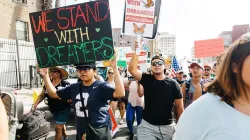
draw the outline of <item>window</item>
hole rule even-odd
[[[22,40],[28,41],[28,35],[27,26],[27,22],[17,21],[16,22],[16,35],[17,39]]]
[[[13,2],[15,2],[23,4],[27,4],[27,0],[13,0]]]

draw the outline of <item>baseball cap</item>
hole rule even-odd
[[[189,67],[192,68],[196,65],[197,65],[202,69],[204,69],[203,65],[200,63],[192,62]]]
[[[207,64],[205,64],[204,67],[204,69],[207,67],[211,69],[211,68],[212,67]]]
[[[177,73],[184,73],[183,70],[178,70]]]
[[[87,63],[75,64],[75,68],[89,67],[91,67],[95,68],[96,67],[96,63],[92,62],[94,63]]]
[[[165,59],[164,61],[163,57],[159,56],[154,56],[153,58],[152,56],[151,62],[156,59],[159,59],[165,63]]]

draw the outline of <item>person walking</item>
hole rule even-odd
[[[38,97],[36,101],[33,105],[33,109],[36,109],[39,103],[45,100],[46,104],[48,104],[50,112],[52,114],[56,121],[55,132],[56,132],[55,136],[55,140],[62,140],[62,136],[65,140],[69,139],[66,133],[66,129],[65,125],[68,119],[68,118],[71,108],[70,104],[66,101],[64,101],[60,99],[54,99],[52,98],[48,95],[46,87],[44,86],[41,93]],[[49,76],[53,86],[58,90],[70,85],[67,81],[64,80],[68,78],[68,72],[60,67],[52,67],[50,68],[49,69]]]
[[[116,88],[108,82],[97,81],[94,76],[96,75],[96,63],[86,63],[75,65],[78,72],[79,78],[83,81],[71,85],[63,89],[57,91],[52,84],[47,73],[47,68],[38,69],[44,80],[46,88],[48,92],[48,95],[52,98],[58,99],[67,100],[71,99],[73,104],[75,108],[76,118],[77,136],[77,140],[87,139],[91,136],[92,139],[97,140],[111,140],[111,134],[109,126],[111,126],[110,116],[108,110],[110,101],[114,98],[122,98],[125,94],[124,86],[122,81],[116,64],[117,62],[115,56],[114,59],[110,61],[110,63],[114,72],[114,79]]]
[[[143,86],[142,88],[138,81],[130,81],[129,84],[129,91],[130,93],[128,99],[128,103],[126,113],[126,120],[128,128],[130,132],[130,136],[129,140],[133,140],[134,134],[133,130],[133,126],[135,114],[136,114],[137,125],[138,127],[141,123],[142,119],[142,114],[144,103],[143,90]]]
[[[172,140],[173,135],[175,131],[175,124],[173,120],[172,112],[173,104],[175,103],[177,110],[177,121],[182,113],[184,109],[183,104],[182,93],[181,93],[179,84],[176,81],[165,76],[164,71],[166,68],[164,59],[159,56],[154,56],[151,60],[151,66],[152,74],[144,74],[139,70],[137,69],[138,63],[138,57],[135,52],[129,64],[128,70],[135,79],[139,81],[139,83],[143,86],[145,103],[144,109],[142,115],[142,121],[137,130],[137,136],[138,140],[155,140],[159,139],[163,140]],[[135,42],[135,48],[138,48],[138,42]]]

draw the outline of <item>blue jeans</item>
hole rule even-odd
[[[126,117],[127,125],[129,130],[133,135],[133,125],[135,113],[136,111],[137,126],[140,125],[140,124],[142,120],[142,115],[143,107],[137,106],[133,107],[128,101],[126,113]]]

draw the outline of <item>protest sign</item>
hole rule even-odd
[[[110,9],[108,0],[104,0],[100,1],[96,1],[74,5],[38,12],[30,13],[30,20],[33,36],[38,63],[40,67],[46,67],[64,65],[73,64],[77,64],[89,62],[93,62],[101,60],[109,60],[113,56],[114,52],[112,36],[112,32],[110,16]]]
[[[212,39],[204,40],[194,41],[195,54],[195,58],[199,58],[208,57],[217,56],[221,54],[224,50],[224,43],[223,38],[215,38],[217,39]]]
[[[161,0],[126,0],[124,14],[123,33],[125,33],[125,35],[129,35],[142,36],[142,37],[147,38],[154,39],[157,32],[159,15],[160,12]]]

